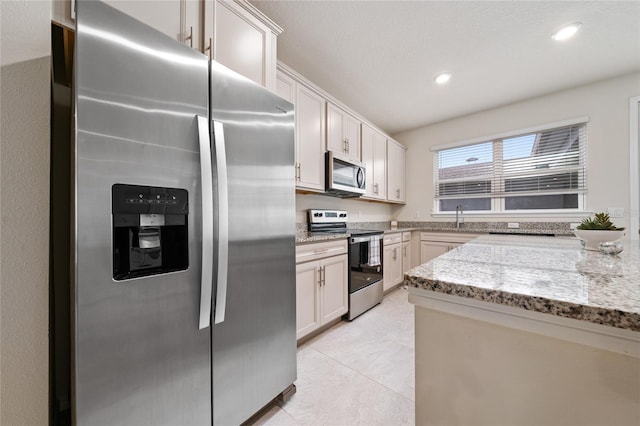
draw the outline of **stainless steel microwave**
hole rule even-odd
[[[326,154],[326,192],[330,195],[346,198],[358,197],[366,193],[366,181],[365,164],[348,159],[329,150]]]

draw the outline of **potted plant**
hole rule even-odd
[[[585,249],[597,251],[599,249],[598,246],[601,242],[610,242],[618,240],[624,235],[624,228],[618,228],[611,222],[609,214],[603,212],[601,213],[596,213],[593,218],[589,217],[582,220],[582,222],[578,225],[574,231],[577,237],[585,242]]]

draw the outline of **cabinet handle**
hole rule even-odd
[[[346,140],[346,152],[349,153],[350,149],[350,142],[348,138]]]
[[[188,39],[189,41],[189,45],[192,49],[193,47],[193,26],[190,26],[189,35],[189,36],[184,39],[184,41],[185,43]]]
[[[403,248],[403,257],[406,257],[407,254],[406,247],[405,245]]]
[[[325,253],[329,252],[329,249],[327,248],[323,249],[318,249],[314,250],[314,253],[317,254]]]
[[[214,59],[213,58],[212,40],[211,36],[208,40],[208,45],[204,50],[204,52],[209,52],[208,55],[210,60]]]
[[[377,195],[378,195],[379,191],[379,187],[378,183],[375,183],[374,186],[374,194]]]
[[[394,248],[393,251],[393,255],[392,259],[395,260],[397,259],[397,248]]]
[[[301,169],[300,163],[297,163],[295,167],[295,179],[299,181],[301,178],[300,167]]]
[[[397,198],[400,199],[400,189],[398,189],[396,190],[397,196]]]

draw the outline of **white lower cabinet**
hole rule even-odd
[[[296,247],[296,329],[297,339],[301,338],[330,322],[340,317],[348,311],[348,268],[347,245],[346,239],[341,241],[301,245]]]
[[[405,275],[411,268],[411,232],[402,232],[402,264],[403,280]]]
[[[449,233],[431,232],[421,232],[420,237],[420,253],[421,263],[425,263],[477,237],[478,234]]]
[[[383,290],[386,291],[401,283],[403,280],[403,254],[402,233],[395,233],[384,236],[383,263]]]

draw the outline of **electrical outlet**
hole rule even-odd
[[[414,218],[418,219],[422,216],[421,215],[420,211],[416,210],[414,213]]]
[[[519,227],[519,223],[517,222],[509,222],[507,225],[508,228],[511,229],[518,229]]]
[[[611,218],[620,218],[624,217],[624,208],[618,207],[611,207],[607,209],[608,213]]]

